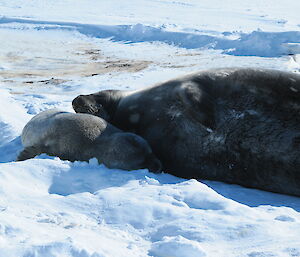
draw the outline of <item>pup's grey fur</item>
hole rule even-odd
[[[78,160],[83,161],[87,161],[91,158],[96,157],[100,163],[104,163],[107,167],[128,170],[147,168],[152,171],[156,172],[160,171],[161,166],[160,162],[154,155],[150,147],[146,141],[136,134],[123,132],[101,118],[88,114],[78,114],[61,111],[57,109],[53,109],[42,112],[31,119],[24,128],[21,136],[24,149],[20,154],[18,158],[19,161],[31,158],[42,153],[46,153],[53,156],[57,156],[63,159],[73,161]]]
[[[172,80],[134,92],[111,90],[104,91],[89,95],[79,96],[73,100],[73,107],[76,112],[89,112],[96,115],[104,114],[114,125],[124,130],[134,132],[140,135],[149,142],[154,152],[162,162],[164,170],[180,177],[217,180],[270,191],[300,196],[300,75],[274,70],[243,68],[230,68],[204,71]]]

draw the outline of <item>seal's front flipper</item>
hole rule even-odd
[[[30,146],[32,147],[25,147],[22,152],[21,151],[16,160],[17,161],[23,161],[28,159],[33,158],[38,155],[42,153],[40,149],[41,149],[41,148],[34,146]]]

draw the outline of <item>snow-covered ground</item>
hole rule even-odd
[[[134,0],[130,1],[60,0],[0,0],[0,196],[0,257],[136,257],[140,256],[169,257],[243,257],[300,256],[300,198],[270,193],[212,181],[185,180],[166,174],[151,174],[147,170],[125,171],[108,169],[93,159],[89,163],[79,162],[73,163],[44,155],[22,162],[13,162],[22,148],[19,136],[23,127],[31,117],[43,110],[56,107],[72,112],[71,101],[75,96],[110,88],[134,89],[198,70],[215,67],[248,66],[274,68],[300,73],[300,2],[296,0],[229,0],[212,0],[208,1],[190,0]]]

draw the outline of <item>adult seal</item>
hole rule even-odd
[[[98,162],[106,165],[107,167],[128,170],[147,168],[151,171],[158,172],[161,167],[160,161],[154,156],[149,145],[144,139],[137,135],[132,133],[126,133],[117,128],[98,117],[87,114],[78,114],[61,111],[57,109],[52,109],[40,113],[32,118],[23,129],[21,137],[24,149],[18,157],[17,161],[26,160],[42,153],[46,153],[53,156],[57,156],[65,160],[76,161],[74,160],[87,161],[94,157],[98,159]]]
[[[124,130],[134,132],[140,135],[148,141],[157,157],[161,160],[165,171],[180,177],[202,179],[217,180],[270,191],[300,196],[300,75],[276,70],[244,68],[230,68],[203,71],[169,81],[136,91],[129,91],[108,90],[89,95],[81,95],[73,100],[73,107],[76,112],[85,112],[104,117],[116,126]]]

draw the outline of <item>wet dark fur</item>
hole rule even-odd
[[[113,124],[121,129],[139,134],[149,142],[154,152],[163,163],[164,170],[179,177],[217,180],[270,191],[300,196],[300,75],[273,70],[236,68],[205,71],[168,81],[154,86],[130,93],[124,91],[112,90],[102,91],[91,95],[79,96],[73,100],[73,106],[76,112],[87,112],[87,106],[95,102],[101,110],[93,113],[105,113],[106,117]]]

